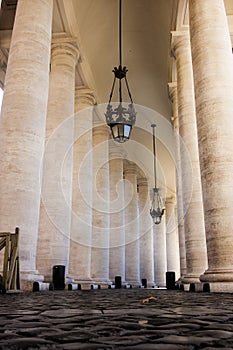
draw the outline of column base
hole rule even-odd
[[[183,284],[194,284],[202,282],[200,280],[200,275],[196,275],[188,274],[186,275],[181,277],[180,279],[180,283]]]
[[[156,288],[156,286],[154,282],[152,281],[148,281],[147,284],[147,288]]]
[[[219,269],[217,271],[217,269],[215,270],[207,270],[200,276],[200,280],[203,282],[221,282],[219,283],[228,282],[233,283],[233,270]]]
[[[20,274],[20,290],[25,291],[32,291],[33,289],[33,284],[35,281],[39,282],[43,282],[44,278],[44,276],[40,274],[38,274],[40,273],[36,270],[32,271],[21,271]]]
[[[93,283],[93,279],[89,278],[75,278],[74,281],[74,283],[86,284],[84,283],[88,284]]]
[[[209,286],[209,290],[210,292],[221,293],[232,293],[233,291],[233,282],[209,282],[204,284]]]
[[[134,281],[127,281],[126,283],[132,286],[132,288],[138,288],[142,286],[142,285],[141,281],[137,281],[133,280]]]
[[[103,284],[113,284],[111,283],[113,282],[108,279],[103,279],[95,278],[90,279],[94,282],[92,283]]]
[[[200,282],[200,281],[197,283],[183,283],[185,284],[181,283],[179,285],[179,289],[184,291],[187,292],[202,292],[207,291],[204,285],[206,284]],[[208,290],[209,292],[209,289]]]

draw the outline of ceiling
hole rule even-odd
[[[128,71],[127,75],[133,99],[135,103],[151,108],[159,112],[167,118],[171,118],[171,105],[167,95],[168,72],[170,32],[173,0],[122,0],[122,35],[123,65],[127,65]],[[104,103],[108,101],[113,79],[112,69],[119,64],[118,33],[118,17],[119,13],[118,8],[118,0],[73,0],[73,6],[78,25],[80,44],[88,59],[89,64],[91,68],[97,92],[97,99],[98,103]]]

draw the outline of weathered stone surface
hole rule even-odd
[[[62,349],[66,350],[81,349],[131,349],[148,350],[152,349],[161,350],[212,350],[222,348],[233,349],[233,334],[232,315],[233,311],[232,294],[196,293],[187,293],[179,291],[170,291],[154,289],[128,289],[106,290],[80,291],[49,291],[34,293],[23,293],[16,295],[5,294],[0,296],[0,350],[43,349]],[[152,295],[155,299],[154,303],[142,304],[142,300]]]

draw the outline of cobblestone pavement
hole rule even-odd
[[[72,291],[54,291],[11,294],[0,294],[0,349],[63,349],[67,350],[82,349],[133,349],[137,350],[155,349],[160,350],[203,349],[207,350],[220,348],[233,349],[233,294],[195,293],[178,291],[150,289],[111,289],[109,290]],[[153,297],[150,302],[144,303],[145,298]]]

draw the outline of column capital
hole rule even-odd
[[[97,103],[96,100],[94,93],[94,91],[87,87],[76,87],[75,90],[75,99],[77,103],[83,105],[88,106],[92,106],[96,104]]]
[[[168,83],[168,89],[169,97],[172,103],[174,100],[177,96],[177,82],[175,81]]]
[[[171,31],[171,52],[174,57],[176,57],[176,52],[178,48],[188,48],[190,45],[190,36],[188,31]]]
[[[122,160],[126,158],[126,153],[121,144],[117,144],[116,142],[111,139],[110,141],[109,139],[109,158],[110,160],[117,159],[117,158],[122,159]]]
[[[135,163],[129,162],[130,161],[125,161],[124,164],[124,175],[137,175],[138,169]]]
[[[139,187],[148,187],[148,179],[143,177],[139,177],[137,180],[137,183]]]
[[[173,105],[173,116],[171,117],[171,121],[173,125],[173,126],[176,130],[178,127],[178,111],[177,104],[178,100],[177,89],[177,83],[178,82],[174,81],[170,83],[168,83],[168,91],[169,97]]]
[[[93,135],[93,137],[98,136],[104,136],[106,140],[107,139],[108,139],[110,135],[109,128],[106,124],[102,124],[102,125],[97,126],[92,129]]]
[[[167,197],[165,203],[165,205],[175,205],[176,203],[176,197],[172,196],[171,197]]]
[[[79,50],[75,41],[74,40],[69,38],[69,39],[57,41],[53,41],[51,47],[51,61],[62,58],[65,56],[68,58],[72,58],[72,59],[75,63],[76,64],[79,58],[80,54]]]
[[[5,49],[1,48],[0,51],[0,68],[5,72],[6,72],[8,59],[9,50],[7,49]]]

